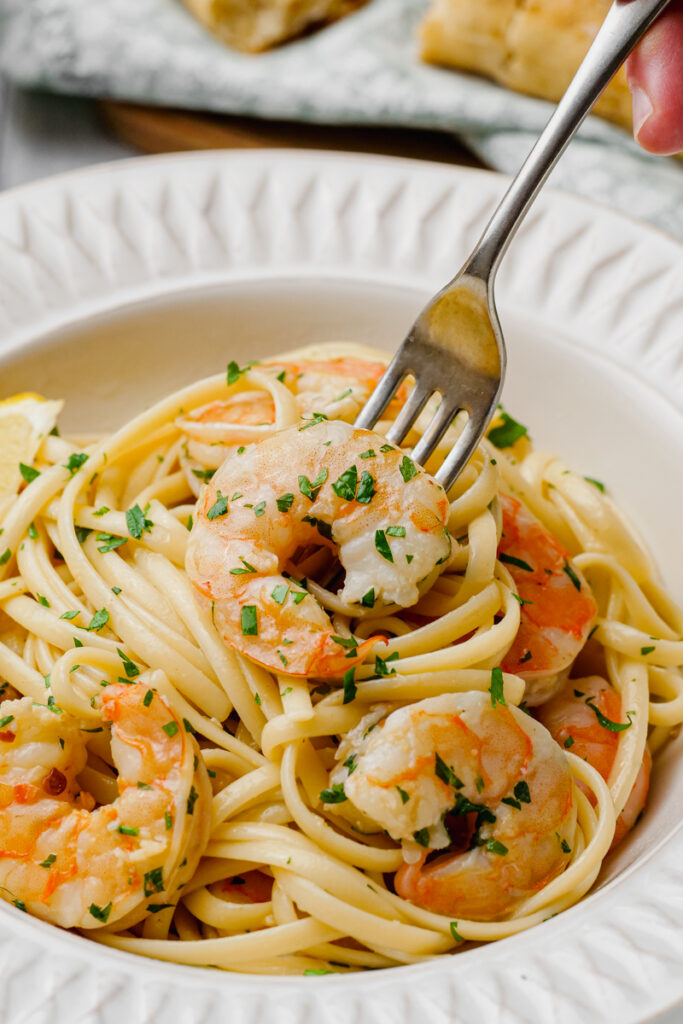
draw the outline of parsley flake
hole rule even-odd
[[[213,521],[228,514],[228,500],[219,489],[216,500],[207,513],[207,518],[209,521]]]
[[[488,436],[488,440],[496,447],[500,449],[511,447],[519,440],[528,434],[527,428],[513,419],[510,415],[501,410],[500,415],[502,423],[489,431]]]
[[[331,787],[320,792],[320,801],[325,804],[340,804],[348,799],[345,793],[343,783],[334,783]]]
[[[276,499],[276,505],[279,512],[286,513],[290,509],[294,501],[294,495],[291,493],[285,493]]]
[[[399,466],[399,469],[404,482],[408,482],[418,474],[418,470],[412,460],[408,456],[404,456]]]
[[[244,605],[241,610],[241,628],[243,636],[258,636],[257,608],[253,605]]]
[[[92,618],[88,626],[86,627],[87,631],[92,631],[97,632],[103,628],[109,621],[109,612],[104,608],[97,611]]]
[[[351,703],[356,698],[357,688],[355,682],[355,666],[346,672],[343,677],[343,704]]]
[[[491,705],[495,708],[497,704],[506,705],[504,694],[504,682],[502,669],[496,666],[491,673],[491,683],[489,690],[491,697]]]
[[[89,912],[94,918],[102,923],[107,923],[113,904],[110,902],[107,906],[102,908],[92,902],[89,908]]]
[[[24,480],[29,484],[41,475],[39,471],[33,467],[20,462],[19,467],[20,473]]]
[[[375,535],[375,547],[379,554],[386,560],[393,563],[394,559],[391,549],[387,540],[385,531],[381,530],[376,530]]]

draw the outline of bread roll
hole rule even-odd
[[[611,5],[611,0],[433,0],[432,6],[421,26],[422,57],[427,61],[487,75],[507,87],[534,96],[554,101],[560,99],[594,38]],[[632,126],[632,110],[625,72],[623,67],[595,106],[595,112],[627,128]]]
[[[311,26],[331,21],[349,13],[363,4],[366,0],[184,0],[187,7],[219,38],[231,47],[247,52],[263,51],[298,35]]]

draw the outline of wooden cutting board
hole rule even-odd
[[[270,121],[253,118],[217,115],[102,100],[99,105],[100,115],[108,130],[121,140],[144,153],[150,154],[192,150],[246,148],[301,148],[373,153],[394,155],[476,166],[483,166],[455,137],[446,133],[398,128],[332,126]]]

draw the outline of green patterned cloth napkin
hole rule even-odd
[[[397,125],[454,131],[490,166],[514,174],[549,116],[550,105],[509,92],[485,80],[422,64],[417,56],[416,29],[428,0],[373,0],[358,13],[318,33],[264,55],[246,56],[230,51],[206,33],[177,0],[0,0],[0,67],[17,83],[62,91],[280,119],[327,123]],[[596,119],[589,119],[552,177],[554,185],[606,203],[683,238],[683,162],[646,156],[625,133]]]

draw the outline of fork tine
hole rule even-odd
[[[439,443],[458,413],[458,403],[448,402],[444,395],[440,406],[421,439],[412,452],[413,460],[423,466]]]
[[[433,391],[417,382],[414,387],[396,419],[386,434],[387,439],[390,443],[400,445],[408,433],[433,392]]]
[[[373,392],[356,419],[355,426],[362,429],[372,430],[383,414],[403,380],[407,375],[409,371],[400,358],[401,354],[400,350],[389,365]]]
[[[491,410],[481,410],[474,414],[470,414],[463,430],[451,451],[435,475],[436,479],[444,488],[447,494],[473,453],[480,435],[483,431],[491,416]]]

